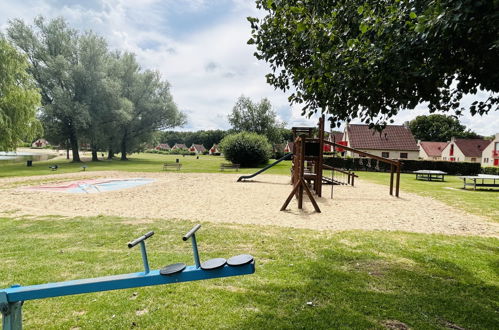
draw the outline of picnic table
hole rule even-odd
[[[220,165],[220,171],[223,171],[227,169],[235,169],[235,171],[238,171],[240,167],[240,164],[228,163],[223,163],[221,164]]]
[[[442,171],[436,170],[420,170],[412,172],[416,174],[416,180],[437,181],[444,181],[444,177],[447,173]]]
[[[169,163],[167,162],[163,164],[163,170],[168,170],[168,168],[176,168],[177,170],[181,170],[180,169],[182,165],[181,163]]]
[[[478,174],[480,175],[474,176],[460,176],[459,178],[463,180],[463,189],[466,189],[467,186],[472,186],[475,191],[477,187],[479,188],[483,187],[490,188],[499,188],[499,175]]]

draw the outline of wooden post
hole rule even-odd
[[[304,175],[305,159],[305,145],[306,145],[304,136],[303,135],[301,139],[300,154],[300,158],[299,162],[300,166],[300,170],[299,175],[298,182],[302,182],[302,183],[299,188],[298,193],[298,208],[302,210],[303,200],[303,184],[307,185],[303,179]]]
[[[393,195],[393,188],[394,172],[394,166],[392,163],[390,166],[390,195]]]
[[[401,164],[399,160],[398,162],[397,167],[397,171],[396,188],[396,197],[399,197],[400,178],[401,166]]]
[[[319,144],[319,153],[318,160],[316,166],[315,192],[320,198],[322,195],[322,186],[323,166],[323,162],[324,140],[324,133],[325,117],[326,116],[322,115],[319,120],[319,130],[318,134]]]

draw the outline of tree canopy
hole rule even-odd
[[[234,132],[251,132],[266,136],[269,141],[273,143],[277,143],[282,142],[282,138],[280,130],[285,124],[278,121],[276,114],[272,109],[272,105],[268,99],[264,98],[258,103],[253,102],[251,99],[242,95],[237,101],[231,113],[228,118]]]
[[[256,0],[257,7],[268,13],[263,19],[249,17],[252,29],[252,36],[248,43],[257,45],[256,57],[269,63],[272,70],[267,76],[268,83],[285,91],[292,90],[288,101],[303,105],[303,115],[310,115],[318,111],[331,114],[333,123],[359,118],[365,123],[382,125],[403,109],[414,109],[419,103],[427,102],[431,113],[437,110],[461,112],[460,101],[465,93],[475,94],[479,89],[488,93],[487,100],[473,103],[469,109],[472,114],[484,114],[491,110],[497,110],[499,102],[499,71],[496,66],[499,55],[499,2],[483,0],[416,0],[412,1],[320,0]]]
[[[80,161],[78,150],[82,144],[88,145],[92,151],[92,159],[97,161],[97,150],[108,150],[111,158],[116,151],[121,151],[121,158],[125,160],[128,153],[138,151],[149,141],[156,130],[179,126],[185,121],[185,117],[178,110],[170,93],[168,82],[162,80],[159,72],[141,69],[133,54],[128,53],[110,52],[104,39],[91,32],[82,33],[69,27],[62,18],[46,21],[41,17],[37,17],[32,27],[21,20],[11,20],[8,29],[8,36],[12,41],[27,57],[31,65],[30,71],[35,79],[42,96],[41,118],[49,138],[55,143],[70,147],[73,152],[73,161]]]
[[[461,124],[458,119],[452,116],[448,116],[439,114],[433,114],[428,116],[418,116],[414,119],[408,122],[407,125],[416,139],[423,141],[436,141],[443,142],[450,141],[451,137],[462,138],[480,138],[480,136],[466,128],[466,126]]]
[[[33,80],[27,71],[29,64],[26,58],[13,47],[0,35],[0,144],[0,150],[11,150],[16,148],[19,142],[24,138],[29,137],[33,137],[40,132],[41,127],[36,118],[36,110],[40,103],[40,96]]]

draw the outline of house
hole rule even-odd
[[[168,143],[163,143],[165,144],[160,144],[155,147],[156,150],[163,150],[167,151],[171,149],[171,148]]]
[[[433,142],[419,141],[418,143],[420,147],[419,154],[419,158],[423,159],[424,160],[441,160],[442,158],[442,153],[443,149],[447,146],[448,142]]]
[[[345,129],[343,138],[342,140],[346,142],[345,145],[365,152],[386,158],[395,159],[402,159],[417,160],[419,156],[419,148],[409,128],[401,125],[387,125],[381,133],[371,129],[370,130],[368,125],[358,124],[349,124]],[[348,156],[359,156],[350,152],[346,152]]]
[[[284,148],[284,153],[293,153],[293,149],[294,143],[292,142],[287,142]]]
[[[447,161],[472,162],[477,162],[481,163],[482,159],[482,154],[484,150],[491,142],[490,140],[478,139],[458,139],[453,137],[446,147],[442,151],[442,160]]]
[[[219,148],[218,144],[213,144],[213,145],[209,150],[209,154],[212,155],[220,155],[221,153],[220,149]]]
[[[342,141],[343,137],[343,132],[339,132],[333,131],[327,138],[328,141],[336,143],[340,143]],[[324,152],[329,152],[333,151],[331,145],[327,144],[324,144]]]
[[[206,152],[206,148],[201,144],[192,144],[190,148],[189,149],[190,152],[193,152],[197,154],[204,154],[202,153]]]
[[[42,148],[47,146],[51,144],[46,140],[42,138],[40,139],[38,139],[32,143],[32,148]]]
[[[172,150],[184,150],[188,149],[186,145],[184,144],[180,144],[176,143],[171,149]]]
[[[482,154],[482,158],[481,162],[482,166],[499,166],[499,133],[496,133],[494,138],[489,145],[484,148]]]

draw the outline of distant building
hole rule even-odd
[[[294,142],[287,142],[284,148],[284,152],[287,153],[293,153]]]
[[[448,142],[428,142],[422,141],[420,142],[419,143],[420,149],[419,154],[419,158],[423,159],[424,160],[442,160],[442,152],[444,148],[448,145]]]
[[[220,155],[221,153],[220,149],[219,148],[218,144],[213,144],[213,145],[209,150],[209,154],[212,155]]]
[[[166,151],[171,150],[171,148],[168,143],[163,143],[165,144],[160,144],[155,147],[156,150],[161,150]]]
[[[197,154],[203,154],[206,150],[206,148],[201,144],[192,144],[192,145],[189,149],[190,152],[195,152]]]
[[[46,140],[42,138],[40,139],[38,139],[32,143],[32,147],[35,148],[42,148],[47,146],[51,144]]]
[[[453,137],[446,147],[442,150],[442,160],[447,161],[470,162],[475,162],[482,163],[482,156],[483,152],[486,148],[493,141],[481,139],[457,139]]]
[[[482,153],[482,158],[481,162],[482,166],[499,166],[499,133],[496,133],[494,138],[488,146],[484,148],[484,149]]]
[[[177,144],[177,143],[170,149],[173,150],[186,150],[188,149],[186,145],[184,144]]]
[[[343,139],[343,132],[332,132],[327,138],[328,141],[331,142],[338,143],[342,141]],[[334,151],[331,145],[327,144],[324,144],[324,152],[329,152]]]
[[[401,125],[387,125],[385,129],[381,132],[369,129],[368,125],[358,124],[349,124],[345,129],[342,140],[346,141],[345,145],[359,150],[385,158],[396,159],[402,159],[417,160],[419,156],[419,148],[416,141],[409,128]],[[347,152],[347,155],[354,156],[351,152]]]

